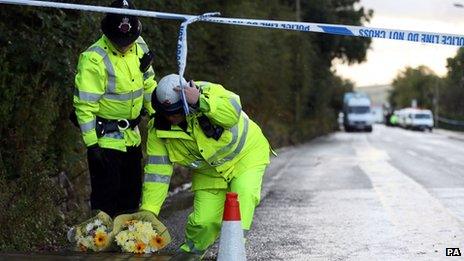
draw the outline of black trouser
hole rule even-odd
[[[87,153],[91,182],[91,210],[99,209],[113,217],[119,214],[132,212],[137,210],[140,202],[142,185],[142,164],[141,166],[142,153],[140,147],[128,147],[126,152],[101,148],[99,153]]]

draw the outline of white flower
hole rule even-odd
[[[86,226],[86,232],[89,233],[93,228],[93,224],[92,223],[88,223]]]
[[[94,226],[98,226],[102,225],[102,222],[98,219],[96,219],[94,223]]]
[[[131,224],[128,228],[129,231],[134,232],[136,230],[134,226],[132,225]]]
[[[99,226],[98,228],[97,226],[96,232],[107,232],[107,230],[105,226]]]

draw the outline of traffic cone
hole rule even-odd
[[[241,219],[239,207],[239,203],[237,199],[238,196],[237,193],[231,192],[227,192],[226,197],[223,219],[220,238],[218,258],[217,261],[246,261],[246,255],[244,241],[244,237],[243,230],[241,224]]]

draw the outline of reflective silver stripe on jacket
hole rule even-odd
[[[81,132],[85,132],[95,129],[96,124],[96,120],[94,118],[94,120],[81,124],[80,125]]]
[[[95,102],[99,101],[102,96],[101,94],[92,93],[84,91],[78,90],[76,87],[74,90],[74,95],[80,99],[80,100],[88,102]]]
[[[140,37],[136,40],[136,42],[142,49],[144,53],[147,53],[149,51],[148,47],[146,43],[143,39],[144,38]]]
[[[215,160],[217,157],[231,149],[236,142],[238,138],[238,127],[239,123],[235,124],[230,130],[232,134],[232,139],[230,143],[220,149],[212,156],[206,161],[210,162],[215,161]]]
[[[106,52],[102,47],[98,46],[92,46],[86,51],[93,51],[98,53],[104,60],[104,64],[105,64],[108,76],[107,93],[115,93],[116,88],[115,83],[116,85],[116,80],[115,71],[113,66]]]
[[[152,76],[156,75],[155,74],[153,70],[151,69],[150,69],[144,73],[143,76],[144,81],[151,77]]]
[[[202,168],[208,165],[206,161],[204,160],[197,160],[193,162],[189,164],[188,163],[188,167],[192,169],[197,169]]]
[[[144,93],[144,101],[147,102],[151,102],[152,93]]]
[[[208,159],[208,162],[214,162],[217,157],[231,149],[232,146],[236,143],[238,136],[238,127],[239,123],[235,124],[230,130],[232,134],[232,138],[231,142],[219,150],[212,156]],[[236,111],[238,116],[240,117],[242,109],[240,105],[236,99],[230,98],[229,100]],[[247,131],[248,122],[247,121],[248,119],[246,114],[244,114],[245,125],[244,126],[244,133],[248,132]]]
[[[152,182],[168,184],[170,183],[170,180],[171,176],[164,175],[153,173],[145,173],[144,182]]]
[[[143,89],[136,90],[138,91],[122,94],[115,94],[105,93],[103,96],[104,98],[114,100],[123,101],[127,101],[141,97],[143,94]]]
[[[168,156],[149,156],[148,159],[148,164],[171,164],[170,160],[169,160]]]
[[[241,106],[236,99],[231,98],[229,99],[232,105],[235,109],[237,113],[238,116],[239,114],[239,117],[242,109],[242,107]]]
[[[232,152],[227,156],[222,159],[212,162],[211,165],[216,166],[223,164],[228,161],[232,160],[234,158],[240,153],[244,146],[246,139],[248,131],[249,119],[245,113],[244,115],[244,126],[242,134],[239,142],[237,146],[233,152]]]

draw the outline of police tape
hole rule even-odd
[[[187,54],[188,50],[187,45],[187,28],[189,24],[206,19],[206,18],[220,14],[218,11],[213,13],[206,13],[202,15],[190,18],[183,22],[180,26],[178,38],[178,41],[176,57],[178,65],[179,77],[179,86],[181,86],[182,90],[181,94],[183,103],[184,110],[187,115],[189,114],[189,106],[185,94],[185,90],[184,90],[186,86],[183,86],[182,81],[187,61]]]
[[[405,41],[432,44],[436,44],[458,46],[464,46],[464,35],[436,33],[436,32],[415,31],[391,29],[356,26],[329,24],[301,22],[295,22],[271,20],[243,19],[223,18],[217,18],[215,17],[206,19],[203,21],[215,23],[236,25],[258,27],[265,28],[291,30],[306,32],[315,32],[336,35],[362,37]]]
[[[41,7],[45,7],[63,9],[95,12],[106,13],[123,14],[137,16],[149,17],[162,19],[166,19],[183,20],[196,17],[192,15],[178,14],[172,13],[160,12],[141,10],[127,9],[108,7],[77,4],[62,3],[56,2],[45,1],[23,0],[0,0],[0,3],[7,4]]]
[[[455,46],[464,46],[464,35],[419,31],[403,30],[357,26],[318,23],[298,22],[271,20],[247,19],[212,17],[204,17],[201,21],[214,23],[256,27],[289,30],[308,32],[313,32],[355,37],[363,37],[405,41],[431,44],[435,44]],[[96,6],[39,1],[15,0],[0,0],[0,3],[9,4],[68,9],[87,11],[111,13],[123,14],[148,17],[163,19],[188,20],[199,16],[193,15],[170,13],[141,10],[135,10]]]

